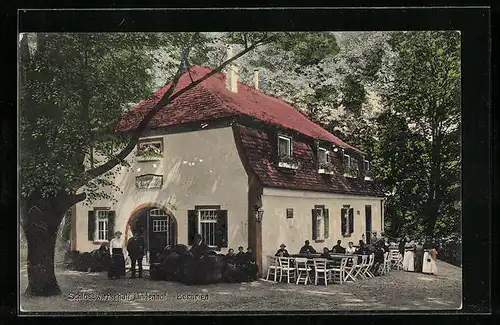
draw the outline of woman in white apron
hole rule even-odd
[[[422,273],[425,273],[433,275],[437,273],[437,269],[436,262],[437,253],[436,248],[430,245],[426,245],[424,249],[424,257],[423,262]]]
[[[405,250],[403,260],[403,270],[406,271],[413,272],[414,270],[414,245],[413,240],[405,245]]]

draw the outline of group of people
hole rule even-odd
[[[126,245],[122,239],[122,233],[118,231],[114,233],[114,238],[110,240],[109,244],[110,260],[108,272],[108,278],[113,279],[117,279],[126,275],[125,264],[125,255],[130,256],[131,266],[131,274],[130,278],[136,278],[136,266],[138,266],[138,277],[142,279],[143,268],[142,263],[145,252],[145,246],[142,232],[135,233],[128,241]]]
[[[249,247],[247,247],[247,251],[245,253],[243,246],[239,246],[238,249],[238,253],[234,253],[234,249],[230,248],[225,256],[227,260],[232,261],[239,262],[243,262],[247,261],[253,263],[255,263],[255,258],[252,249]]]
[[[410,272],[414,272],[425,273],[433,275],[437,275],[436,257],[437,259],[437,245],[426,242],[423,245],[421,240],[417,242],[406,240],[401,240],[399,244],[399,250],[403,258],[403,270]]]
[[[342,240],[337,240],[337,244],[332,247],[333,248],[324,247],[320,255],[321,258],[332,259],[331,254],[364,255],[374,254],[374,264],[371,270],[374,275],[379,275],[380,267],[384,262],[384,254],[389,251],[389,243],[383,238],[376,241],[374,244],[366,245],[363,240],[359,240],[358,245],[355,247],[353,242],[348,242],[347,247],[342,247]],[[304,255],[313,254],[318,254],[314,247],[311,246],[309,240],[306,240],[299,253]],[[285,244],[281,244],[275,256],[285,257],[289,257],[290,255],[287,250]]]
[[[342,247],[342,241],[338,240],[336,245],[329,249],[328,247],[324,247],[320,257],[326,258],[330,258],[332,253],[339,254],[368,254],[367,248],[363,240],[360,240],[358,247],[355,247],[353,242],[348,242],[348,247]],[[313,246],[311,245],[309,240],[305,240],[304,246],[300,249],[299,254],[317,254],[317,252]],[[274,256],[289,257],[290,255],[287,250],[285,244],[281,244],[280,247]]]

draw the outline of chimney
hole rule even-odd
[[[256,90],[259,90],[259,70],[260,69],[256,68],[254,70],[254,86]]]
[[[228,69],[226,73],[226,85],[227,89],[237,94],[238,69],[236,65],[237,64],[231,63],[228,67]],[[233,49],[232,45],[228,45],[227,50],[227,58],[228,60],[233,57]]]

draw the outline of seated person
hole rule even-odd
[[[346,249],[346,254],[354,254],[356,250],[357,249],[353,246],[353,242],[349,242],[348,245],[348,247]]]
[[[227,261],[228,260],[234,259],[236,255],[235,256],[234,249],[230,248],[228,251],[228,252],[225,257],[226,257]]]
[[[238,247],[238,253],[234,256],[243,256],[245,254],[244,250],[245,249],[241,246]]]
[[[345,248],[341,246],[341,240],[337,240],[337,245],[333,246],[332,251],[334,253],[338,253],[343,254],[347,251],[346,250]]]
[[[251,247],[247,247],[247,252],[245,254],[247,261],[251,263],[255,263],[255,258],[252,250]]]
[[[321,254],[321,258],[331,259],[330,252],[328,248],[329,247],[324,247],[323,249],[323,253]]]
[[[305,243],[305,245],[301,248],[299,253],[302,254],[314,254],[316,253],[315,249],[311,246],[309,240],[306,240]]]
[[[357,254],[361,254],[362,255],[366,253],[366,248],[363,240],[359,240],[359,244],[357,249],[355,253]]]
[[[285,257],[289,257],[289,254],[287,250],[286,251],[286,246],[285,244],[281,244],[280,247],[280,249],[276,252],[275,256]]]

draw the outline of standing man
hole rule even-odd
[[[424,248],[421,241],[419,241],[416,246],[415,251],[415,272],[417,272],[421,273],[422,271],[423,264]]]
[[[131,261],[131,279],[136,278],[136,263],[138,264],[139,276],[137,277],[142,278],[142,274],[143,270],[142,264],[144,253],[145,253],[144,248],[145,247],[142,232],[138,232],[131,238],[130,238],[127,244],[127,248]]]

